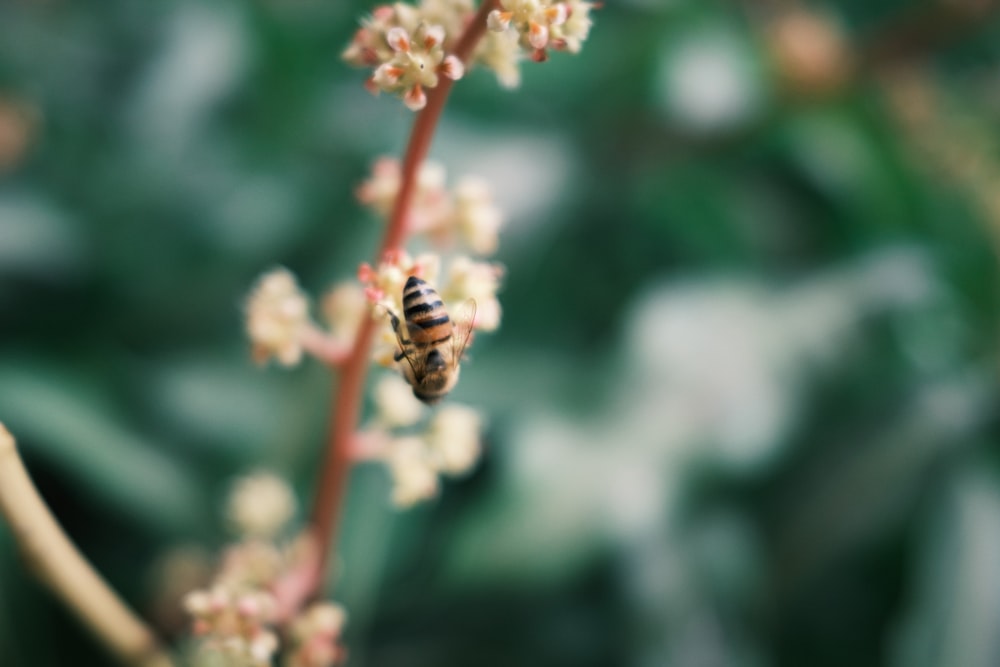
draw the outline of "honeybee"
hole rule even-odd
[[[415,397],[428,404],[435,404],[452,390],[458,381],[462,357],[470,338],[476,310],[476,302],[470,298],[462,304],[455,320],[450,317],[437,291],[421,278],[410,276],[404,286],[402,297],[405,329],[396,314],[387,310],[400,347],[393,359],[398,362],[405,359],[407,363],[401,365],[404,377],[411,384]]]

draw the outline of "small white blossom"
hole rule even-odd
[[[237,664],[249,667],[263,667],[271,665],[271,659],[278,647],[277,636],[267,627],[274,622],[275,601],[271,593],[261,590],[236,591],[217,585],[210,589],[193,591],[184,598],[184,607],[194,619],[193,632],[200,639],[196,654],[197,664],[211,664],[211,660],[220,660],[225,664]]]
[[[302,355],[301,335],[308,325],[308,304],[305,296],[299,288],[293,274],[284,268],[278,268],[262,276],[250,294],[246,306],[246,327],[251,341],[253,358],[259,363],[263,363],[273,356],[283,365],[290,366],[298,363]]]
[[[454,218],[455,224],[468,246],[477,254],[486,255],[496,252],[498,241],[498,232],[504,218],[499,208],[494,205],[489,186],[482,179],[467,177],[458,183],[455,189]]]
[[[329,327],[331,338],[343,344],[349,344],[353,341],[358,328],[368,311],[368,304],[362,287],[354,282],[345,282],[336,286],[323,297],[321,308],[324,317]]]
[[[388,456],[388,463],[393,482],[392,501],[398,507],[407,508],[419,502],[433,497],[437,494],[439,483],[437,471],[430,459],[426,444],[421,438],[413,436],[395,439],[391,444]]]
[[[449,198],[445,185],[446,176],[443,166],[433,161],[426,161],[417,169],[416,190],[408,215],[411,233],[431,230],[439,226],[442,219],[448,215],[450,208]],[[397,159],[383,157],[376,161],[370,178],[360,185],[356,193],[360,202],[376,211],[383,218],[389,217],[401,186],[401,168]]]
[[[377,8],[356,33],[351,43],[342,55],[345,60],[354,65],[375,67],[373,74],[369,81],[369,88],[376,93],[380,91],[398,94],[409,109],[417,111],[426,105],[426,89],[437,87],[441,75],[456,81],[464,75],[464,67],[458,59],[446,53],[445,44],[449,37],[445,25],[429,21],[430,13],[403,3]],[[457,27],[453,14],[444,17],[450,26]]]
[[[401,377],[395,374],[383,376],[376,385],[374,391],[374,398],[379,420],[390,428],[410,426],[419,421],[425,410],[424,404],[415,397],[409,384]]]
[[[294,494],[286,482],[275,475],[265,472],[260,472],[241,478],[234,486],[227,504],[227,518],[236,531],[243,535],[267,538],[276,535],[294,514],[296,505]]]
[[[477,411],[469,407],[451,404],[441,408],[432,419],[427,435],[427,441],[438,470],[446,474],[455,475],[467,472],[477,461],[481,452],[480,435],[482,420]]]
[[[490,189],[484,180],[474,177],[463,177],[451,193],[445,188],[445,170],[435,162],[426,162],[418,169],[416,190],[408,217],[409,233],[424,233],[437,245],[446,246],[459,239],[476,254],[490,254],[496,251],[498,243],[498,232],[503,220],[503,214],[494,203]],[[388,218],[399,192],[401,177],[399,162],[393,159],[382,158],[375,163],[371,177],[358,188],[357,195],[360,202],[370,207],[384,218]]]
[[[249,651],[251,658],[261,664],[270,665],[272,655],[277,651],[278,645],[278,641],[277,636],[272,632],[268,631],[264,631],[259,633],[250,640]]]
[[[289,635],[293,643],[284,660],[284,667],[328,667],[342,661],[346,656],[346,650],[338,644],[343,627],[346,622],[346,614],[341,606],[330,603],[319,603],[311,606],[291,621]]]
[[[588,35],[591,23],[589,16],[593,3],[576,0],[557,2],[550,0],[501,0],[499,9],[493,10],[488,16],[487,25],[490,30],[496,32],[514,32],[523,48],[532,52],[532,60],[542,61],[547,58],[546,49],[550,47],[575,53],[579,51],[583,42]]]
[[[559,48],[575,54],[581,50],[583,41],[585,41],[589,35],[592,23],[590,16],[590,11],[594,7],[594,3],[581,0],[568,0],[562,4],[567,15],[563,22],[555,24],[552,30],[552,38],[555,43],[559,44]]]
[[[496,296],[503,273],[502,267],[497,264],[474,261],[467,257],[460,256],[453,259],[449,267],[447,282],[440,294],[449,303],[460,303],[470,298],[476,300],[477,308],[474,328],[485,331],[494,331],[500,326],[501,308]]]
[[[282,552],[272,542],[259,539],[246,539],[230,545],[222,553],[221,565],[215,581],[220,585],[231,589],[262,588],[270,586],[280,574],[285,564]]]
[[[474,54],[474,61],[481,64],[494,71],[500,85],[509,90],[520,86],[521,77],[519,64],[523,53],[516,34],[510,31],[498,32],[491,31],[481,40]]]
[[[183,599],[182,603],[186,611],[193,616],[203,616],[209,613],[211,606],[211,596],[206,590],[196,590],[187,594]]]

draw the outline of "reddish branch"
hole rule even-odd
[[[325,461],[319,473],[311,516],[312,528],[320,554],[316,588],[322,585],[327,563],[336,539],[350,465],[350,445],[357,429],[365,381],[376,322],[366,317],[359,330],[349,357],[343,367],[340,381],[333,403]],[[408,232],[408,215],[415,191],[417,172],[427,155],[434,132],[453,83],[451,79],[441,77],[438,86],[427,92],[427,105],[416,117],[403,161],[401,186],[390,216],[377,261],[387,253],[402,247]],[[498,6],[498,0],[483,0],[482,4],[456,45],[453,53],[464,63],[468,62],[475,46],[485,33],[487,14]]]

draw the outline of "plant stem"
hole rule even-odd
[[[351,465],[350,444],[358,425],[361,403],[376,322],[373,318],[365,318],[357,334],[354,345],[344,366],[332,406],[326,457],[320,472],[311,515],[312,527],[319,553],[320,576],[316,577],[318,587],[322,585],[324,573],[337,536],[338,526],[347,484],[347,476]],[[408,232],[408,217],[415,190],[418,170],[426,158],[434,132],[453,84],[451,79],[441,77],[438,85],[427,93],[427,105],[416,116],[403,160],[400,189],[395,201],[375,265],[389,252],[402,247]],[[454,53],[465,65],[468,61],[476,45],[485,33],[487,14],[498,6],[498,0],[484,0],[476,14],[456,44]]]
[[[173,661],[161,647],[152,630],[128,608],[79,552],[66,535],[38,493],[25,467],[10,433],[0,423],[0,512],[7,521],[24,560],[42,582],[125,664],[140,667],[172,667]]]

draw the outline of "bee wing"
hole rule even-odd
[[[460,305],[456,311],[456,316],[453,318],[455,327],[453,335],[453,363],[457,365],[461,360],[471,337],[477,309],[477,305],[475,299],[469,298]]]

